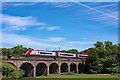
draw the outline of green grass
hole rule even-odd
[[[94,74],[88,75],[80,75],[82,74],[78,75],[59,75],[53,74],[55,75],[44,76],[34,77],[36,78],[32,77],[25,77],[19,80],[118,80],[118,76],[116,75],[92,75]],[[14,80],[12,79],[1,79],[4,80]]]
[[[118,76],[116,75],[57,75],[53,74],[55,75],[43,76],[35,77],[37,78],[118,78]]]

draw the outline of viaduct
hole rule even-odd
[[[84,57],[78,58],[62,57],[46,56],[37,56],[21,57],[14,57],[8,58],[7,56],[3,56],[2,59],[3,61],[4,59],[6,63],[7,62],[15,66],[16,68],[21,69],[25,71],[24,77],[34,77],[43,75],[56,74],[60,74],[64,72],[73,72],[77,74],[81,72],[81,69],[82,71],[84,67],[83,66],[85,63],[86,58]]]

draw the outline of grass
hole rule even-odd
[[[62,75],[52,74],[54,75],[44,76],[40,76],[33,78],[35,77],[25,77],[19,80],[119,80],[117,75],[96,75],[92,74],[88,75],[80,75],[82,74],[78,75]],[[4,80],[14,80],[12,79],[1,79]]]
[[[44,76],[40,76],[35,78],[24,78],[21,80],[119,80],[117,75],[92,75],[94,74],[88,75],[57,75],[53,74],[55,75]]]
[[[40,76],[35,78],[118,78],[118,76],[116,75],[92,75],[94,74],[90,75],[60,75],[52,74],[54,75],[44,76]]]

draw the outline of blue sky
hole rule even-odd
[[[101,41],[103,42],[108,40],[114,43],[115,45],[118,41],[118,3],[116,2],[8,2],[10,3],[4,2],[2,8],[2,47],[10,48],[15,46],[18,45],[22,45],[25,47],[30,47],[36,49],[44,49],[49,48],[49,50],[54,50],[54,49],[58,50],[58,47],[62,47],[60,48],[65,50],[72,49],[77,49],[80,51],[84,50],[90,47],[93,47],[93,44],[97,41]]]

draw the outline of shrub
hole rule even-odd
[[[22,70],[19,70],[14,66],[8,63],[4,62],[3,61],[2,68],[2,73],[3,77],[9,77],[7,78],[17,79],[22,78],[23,74],[24,74]]]

